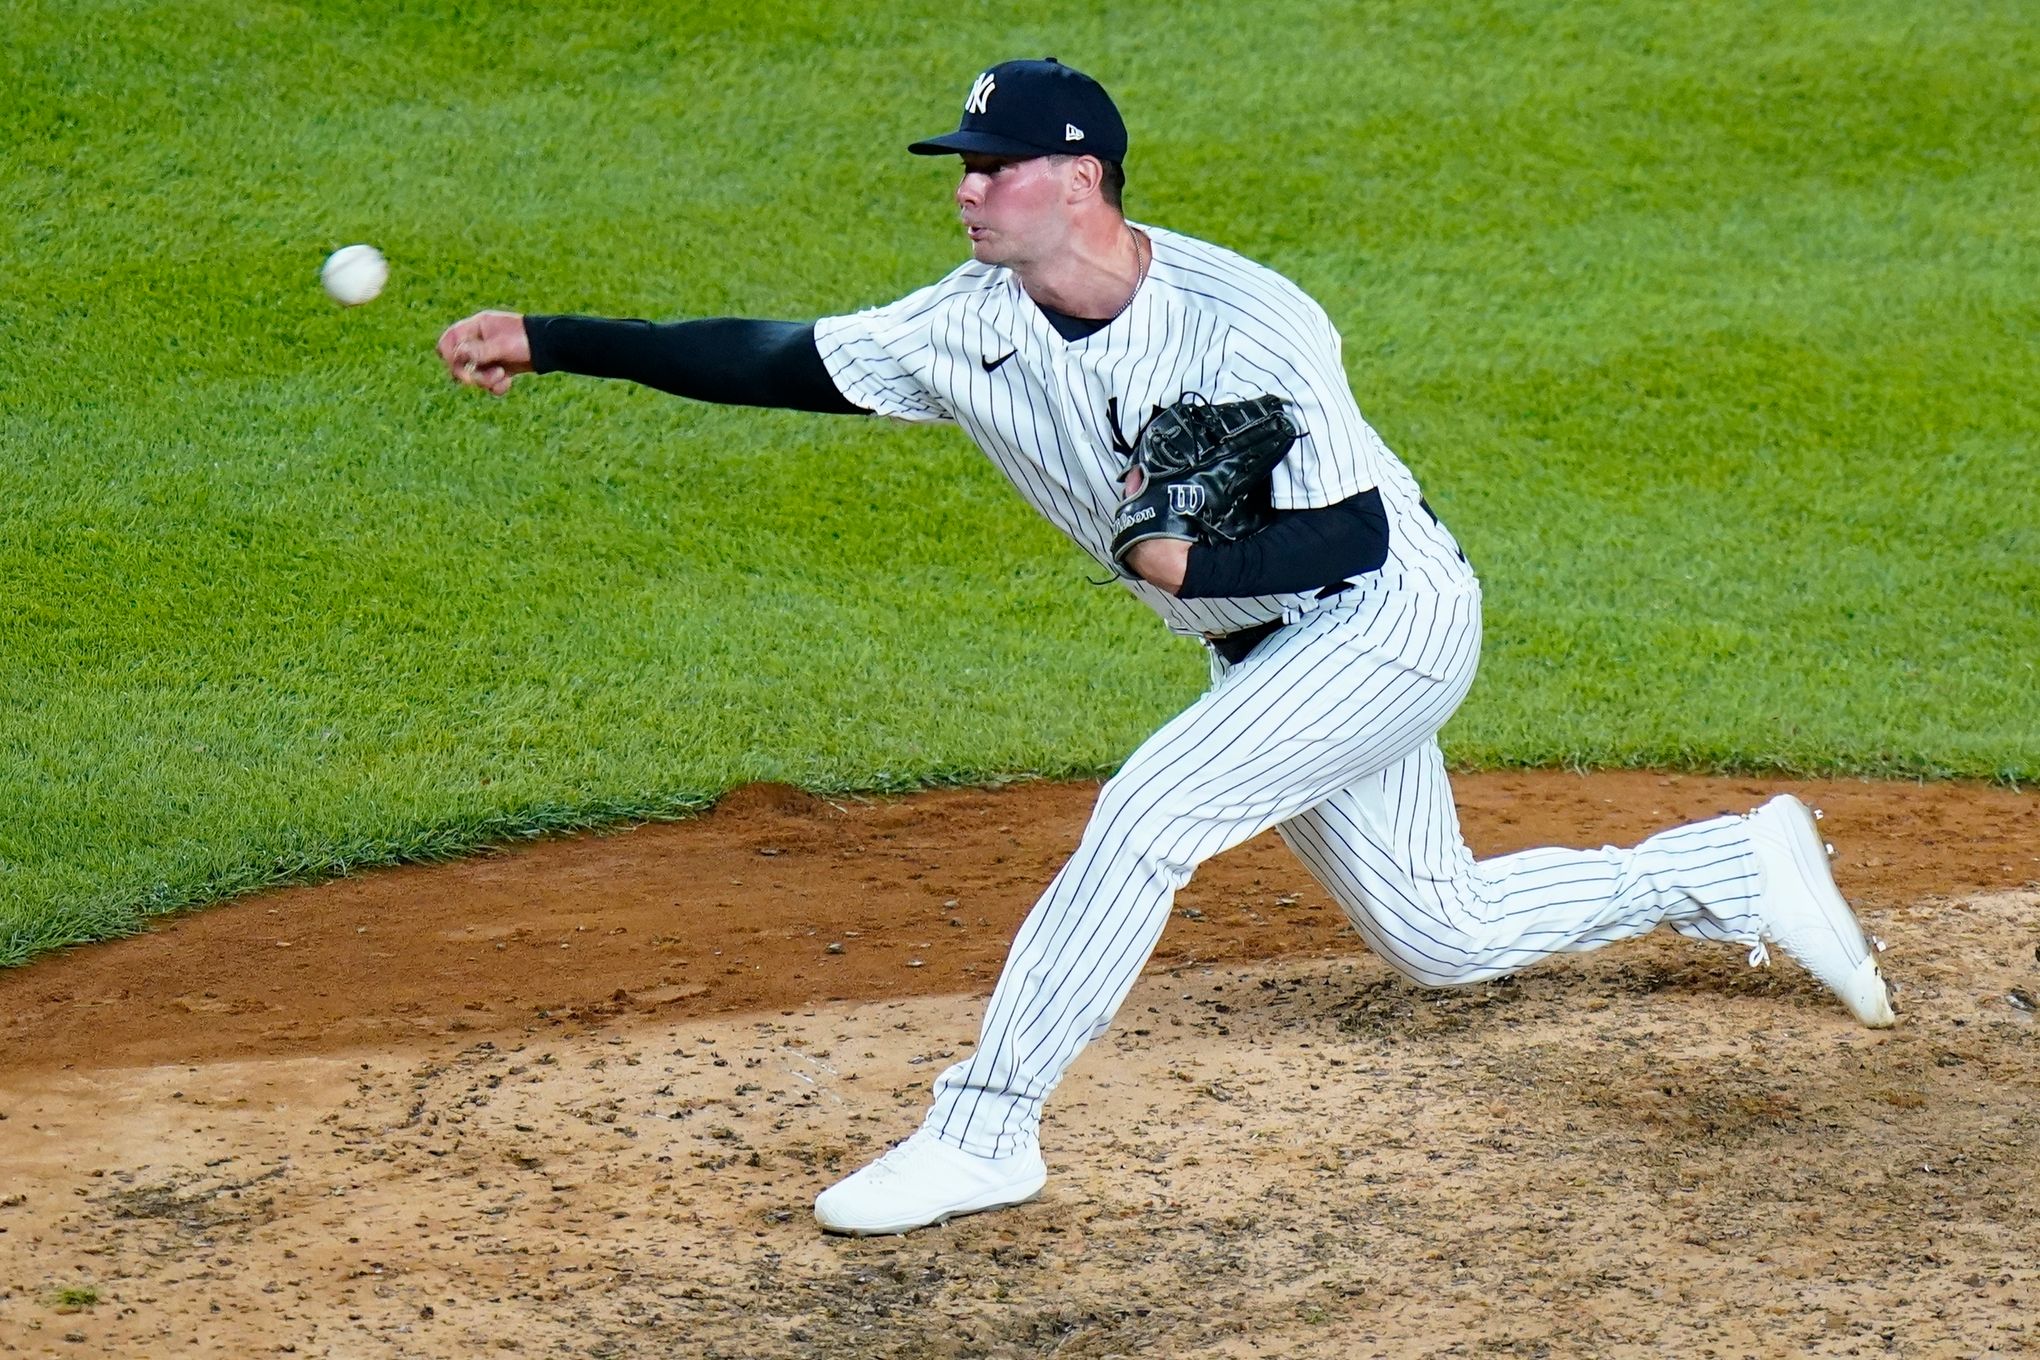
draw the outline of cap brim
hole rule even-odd
[[[913,143],[907,148],[912,155],[976,154],[1029,158],[1055,154],[1052,150],[989,133],[966,130],[960,130],[942,136]]]

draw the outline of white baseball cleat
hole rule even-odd
[[[1832,878],[1813,813],[1796,797],[1781,794],[1746,816],[1745,821],[1760,873],[1761,891],[1758,905],[1764,939],[1779,945],[1840,998],[1860,1022],[1875,1029],[1893,1025],[1895,1016],[1874,948]],[[1751,953],[1752,965],[1769,962],[1761,941]]]
[[[1046,1183],[1046,1168],[1037,1148],[999,1158],[982,1157],[941,1143],[925,1129],[917,1132],[869,1165],[818,1195],[814,1213],[820,1227],[832,1233],[860,1236],[903,1233],[962,1215],[1019,1204],[1036,1196]]]

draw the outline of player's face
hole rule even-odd
[[[1061,163],[1047,156],[1022,159],[968,153],[963,158],[963,173],[955,197],[971,243],[973,257],[980,262],[1015,267],[1036,263],[1058,250],[1068,234],[1067,187]]]

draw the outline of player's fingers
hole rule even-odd
[[[486,313],[463,320],[449,328],[441,337],[439,351],[453,376],[459,381],[471,381],[476,370],[501,362],[501,345],[490,337]]]
[[[487,362],[489,355],[478,337],[464,340],[457,346],[450,367],[456,380],[473,386],[488,386],[486,375],[494,366]]]
[[[502,395],[508,391],[510,379],[519,372],[530,371],[520,354],[521,319],[513,318],[519,328],[516,335],[504,334],[494,323],[496,314],[484,312],[455,324],[442,334],[437,349],[454,382]]]
[[[438,355],[450,369],[454,367],[459,350],[474,332],[470,321],[461,321],[450,326],[440,335],[436,348]]]
[[[464,344],[456,340],[450,340],[442,345],[440,355],[450,377],[457,382],[466,381],[471,364]]]

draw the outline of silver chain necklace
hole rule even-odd
[[[1133,237],[1137,264],[1137,274],[1132,290],[1108,320],[1115,320],[1129,308],[1137,295],[1147,275],[1150,256],[1142,247],[1143,238],[1140,233],[1129,225],[1129,231]]]

